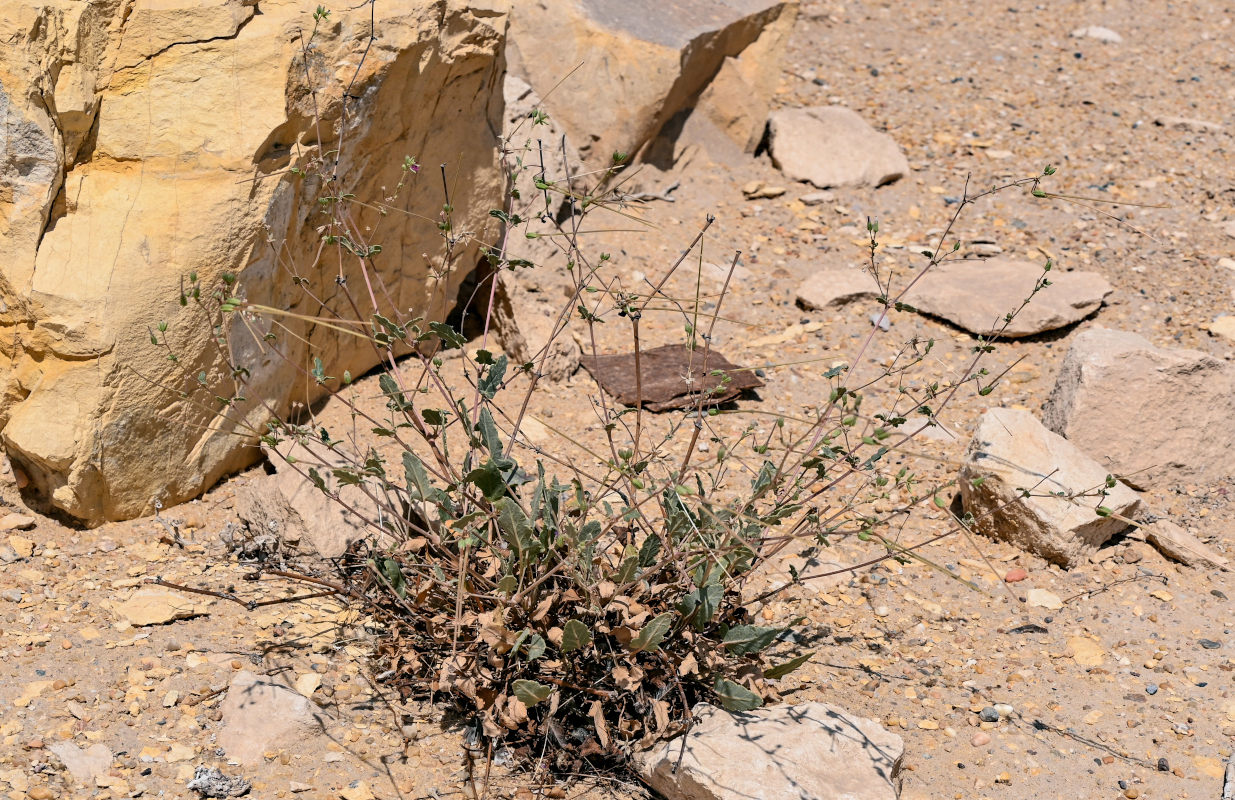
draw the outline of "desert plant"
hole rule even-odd
[[[268,408],[268,424],[247,434],[368,524],[371,533],[336,564],[318,569],[316,581],[364,606],[381,626],[375,670],[408,697],[447,699],[468,715],[489,743],[505,743],[531,761],[548,751],[553,767],[624,760],[636,746],[686,730],[697,701],[747,711],[776,696],[778,682],[812,657],[796,648],[788,623],[764,625],[748,611],[750,576],[760,564],[789,547],[823,547],[845,536],[872,542],[875,550],[865,566],[886,559],[921,559],[917,544],[902,544],[892,532],[923,503],[943,506],[944,485],[928,485],[908,466],[909,445],[964,388],[989,395],[999,379],[983,367],[998,337],[977,338],[970,361],[948,380],[922,379],[933,341],[914,339],[892,348],[875,375],[860,375],[889,315],[914,313],[902,298],[913,281],[961,251],[951,232],[959,216],[980,197],[1020,188],[1037,197],[1052,169],[965,195],[908,284],[897,286],[880,261],[879,222],[868,219],[869,269],[882,286],[881,315],[846,363],[821,371],[830,393],[808,418],[754,416],[716,403],[733,374],[714,369],[712,342],[730,283],[710,299],[697,288],[710,217],[674,264],[639,286],[623,286],[607,254],[593,251],[585,221],[610,215],[630,225],[627,156],[618,153],[599,175],[548,174],[537,130],[548,118],[537,109],[504,147],[509,192],[489,234],[454,231],[448,195],[437,212],[444,269],[467,269],[453,258],[461,238],[484,237],[484,257],[470,295],[461,297],[454,325],[397,307],[379,290],[336,287],[355,317],[307,318],[246,300],[246,288],[227,275],[214,287],[189,274],[181,297],[218,334],[218,369],[187,375],[183,386],[163,387],[188,401],[210,404],[230,423],[229,409],[248,398],[249,367],[240,360],[254,342],[276,355],[309,324],[364,341],[379,363],[374,376],[358,380],[317,352],[297,367],[312,386],[349,410],[351,430],[328,430],[308,408]],[[571,292],[555,319],[551,339],[576,334],[594,354],[601,350],[602,326],[625,327],[638,381],[649,319],[670,319],[691,355],[684,381],[695,389],[686,409],[653,416],[642,401],[620,408],[598,391],[593,405],[600,446],[577,431],[554,429],[559,447],[538,445],[525,434],[548,346],[518,364],[494,345],[494,311],[504,276],[539,267],[511,242],[550,243],[564,258]],[[371,260],[381,249],[352,214],[360,199],[324,193],[316,225],[323,240],[370,288],[378,284]],[[307,149],[295,169],[330,190],[338,153]],[[404,162],[404,183],[368,206],[392,214],[404,185],[427,178],[410,155]],[[166,323],[157,324],[150,338],[178,359]],[[673,294],[674,280],[694,269],[694,295]],[[1049,261],[1033,293],[1049,286]],[[479,332],[470,342],[463,332],[472,321]],[[930,542],[964,526],[960,519]],[[293,265],[286,280],[300,286]]]

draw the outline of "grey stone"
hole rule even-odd
[[[815,800],[896,800],[903,746],[901,738],[870,719],[856,717],[835,706],[816,702],[789,706],[767,707],[744,713],[732,713],[705,704],[694,709],[695,724],[685,736],[660,744],[636,757],[637,768],[644,782],[669,800],[748,800],[752,798],[811,798]]]
[[[958,475],[964,509],[974,517],[973,527],[981,533],[1010,543],[1067,568],[1081,564],[1109,538],[1129,525],[1126,520],[1136,516],[1142,504],[1138,495],[1120,482],[1106,489],[1108,471],[1073,444],[1044,427],[1032,414],[1023,410],[999,408],[988,410],[980,419]],[[1109,509],[1111,513],[1098,514],[1098,507]]]
[[[194,772],[194,777],[186,784],[186,788],[198,792],[201,796],[209,798],[219,798],[238,797],[247,794],[251,788],[250,781],[240,776],[227,776],[217,768],[202,766],[197,766]]]
[[[876,131],[851,109],[839,106],[779,110],[769,116],[769,148],[774,164],[789,178],[810,183],[819,188],[868,185],[879,186],[898,180],[910,171],[908,162],[900,148],[890,136]]]

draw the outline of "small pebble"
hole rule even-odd
[[[1150,695],[1155,695],[1159,690],[1158,685],[1154,684],[1148,684],[1145,688],[1146,693]]]
[[[1161,772],[1169,772],[1170,768],[1168,760],[1164,757],[1160,757],[1157,761],[1157,770]]]
[[[1027,570],[1020,568],[1014,568],[1006,573],[1003,580],[1008,583],[1013,583],[1026,580],[1028,576]]]
[[[37,786],[32,788],[26,793],[31,800],[52,800],[55,796],[51,789],[45,786]]]
[[[1124,796],[1130,800],[1135,800],[1141,795],[1138,789],[1134,787],[1130,787],[1124,790]]]
[[[991,736],[983,730],[974,735],[971,741],[971,745],[978,747],[985,746],[991,742]]]
[[[993,706],[988,706],[979,711],[979,719],[984,722],[998,722],[1000,719],[1000,713]]]
[[[21,589],[11,588],[0,592],[0,597],[10,602],[19,603],[22,601],[22,594]]]
[[[1198,643],[1202,648],[1210,650],[1219,649],[1221,646],[1221,642],[1208,639],[1200,639]]]

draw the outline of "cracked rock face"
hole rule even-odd
[[[449,166],[456,228],[483,236],[503,189],[497,165],[506,6],[502,0],[470,5],[419,0],[376,6],[377,38],[356,77],[344,132],[341,99],[369,37],[369,8],[336,11],[320,29],[306,70],[300,34],[313,28],[312,5],[294,0],[135,0],[12,0],[0,23],[0,206],[0,422],[3,447],[30,479],[29,493],[88,523],[131,517],[189,498],[258,455],[246,430],[261,428],[270,412],[253,402],[235,405],[227,420],[158,387],[182,388],[185,374],[224,378],[207,325],[179,303],[181,281],[194,271],[210,289],[231,272],[247,299],[310,315],[320,312],[288,278],[289,263],[304,272],[313,296],[328,297],[335,271],[310,269],[319,243],[313,220],[320,186],[291,172],[320,146],[331,148],[343,137],[339,189],[372,199],[399,182],[404,155]],[[456,271],[434,279],[442,248],[435,221],[407,218],[382,225],[381,275],[402,312],[441,318],[454,300],[457,283],[478,257],[473,245],[456,251]],[[314,391],[293,364],[305,354],[291,346],[285,361],[242,334],[233,345],[254,381],[247,395],[272,397],[277,410]],[[357,374],[373,366],[373,354],[318,328],[306,334],[324,360]],[[426,180],[413,184],[408,207],[440,208],[440,183]],[[150,329],[164,320],[181,361],[179,369],[150,340]],[[316,89],[322,125],[314,124],[312,87]]]
[[[551,118],[561,125],[589,169],[607,168],[615,151],[632,155],[659,134],[679,128],[695,108],[742,150],[753,151],[762,135],[770,100],[779,80],[780,56],[799,9],[794,0],[530,0],[515,6],[511,21],[511,70],[545,98]]]

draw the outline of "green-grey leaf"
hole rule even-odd
[[[769,645],[782,630],[779,628],[748,625],[741,625],[730,629],[723,639],[723,645],[733,653],[739,655],[743,655],[759,652]]]
[[[521,567],[526,567],[541,550],[539,541],[535,537],[531,522],[516,501],[508,497],[502,497],[494,503],[498,513],[498,524],[504,534],[505,539],[512,552]]]
[[[684,597],[678,605],[684,616],[692,618],[693,624],[697,630],[703,630],[711,620],[723,599],[724,587],[714,583],[696,589]]]
[[[500,467],[493,459],[489,459],[480,467],[473,470],[464,476],[464,480],[477,486],[488,500],[495,501],[502,497],[506,494],[507,486],[502,474]]]
[[[420,458],[410,451],[404,451],[403,456],[403,461],[407,482],[409,497],[413,500],[426,500],[432,495],[434,488],[426,469]]]
[[[730,711],[748,711],[762,706],[763,702],[759,696],[742,685],[718,676],[714,685],[714,689],[718,696],[723,707]]]
[[[646,651],[656,651],[670,629],[676,615],[672,612],[665,612],[650,620],[636,636],[630,642],[629,649],[635,653]]]
[[[488,399],[493,399],[502,382],[507,369],[508,359],[506,355],[501,355],[491,364],[484,377],[480,379],[478,386],[481,393]]]
[[[651,534],[645,540],[639,551],[638,560],[639,567],[648,567],[654,564],[662,546],[662,541],[659,535],[655,534]]]
[[[545,639],[540,634],[532,634],[528,639],[526,643],[526,657],[528,661],[533,661],[543,656],[547,647]]]
[[[531,680],[519,679],[512,682],[512,689],[516,698],[529,708],[548,698],[552,692],[552,687]]]
[[[576,619],[571,619],[564,625],[560,649],[563,654],[586,647],[592,640],[592,634],[585,624]]]
[[[394,410],[401,410],[407,408],[408,404],[404,395],[399,389],[397,384],[393,378],[387,374],[382,374],[379,378],[379,386],[384,394],[388,399],[387,405]]]
[[[463,347],[466,343],[466,339],[447,324],[438,322],[430,322],[429,325],[430,330],[437,334],[441,340],[443,350],[458,349]]]
[[[502,458],[502,449],[501,438],[491,414],[487,408],[483,408],[480,413],[477,425],[477,429],[481,434],[485,448],[495,460]]]
[[[404,576],[398,562],[391,558],[386,558],[381,561],[380,570],[383,576],[390,584],[397,596],[401,598],[405,597],[406,593],[406,585]]]
[[[623,585],[633,580],[638,570],[639,564],[639,554],[632,546],[628,546],[625,550],[623,560],[615,581],[619,585]]]
[[[785,676],[791,673],[806,663],[814,655],[814,651],[812,651],[765,670],[763,674],[765,678],[772,679],[777,679]]]

